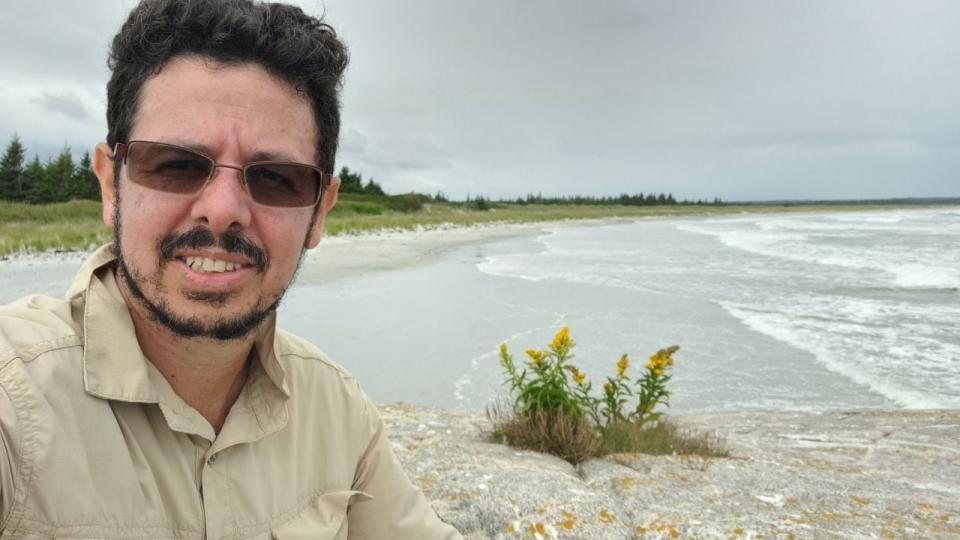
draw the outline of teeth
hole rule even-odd
[[[187,265],[194,270],[202,272],[230,272],[238,269],[243,265],[222,260],[217,260],[204,257],[186,257],[185,261]]]

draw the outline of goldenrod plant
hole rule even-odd
[[[563,327],[545,350],[529,349],[525,352],[528,358],[527,367],[518,372],[512,357],[509,353],[505,343],[500,346],[501,362],[510,377],[508,381],[512,391],[516,393],[515,408],[518,414],[526,416],[536,412],[543,412],[549,414],[559,412],[575,417],[582,417],[585,412],[585,404],[574,389],[577,380],[575,375],[573,385],[567,375],[579,373],[576,367],[568,363],[573,357],[571,351],[575,345],[569,334],[569,327]]]
[[[645,367],[646,371],[642,377],[637,381],[639,388],[637,405],[632,416],[632,420],[641,425],[647,422],[654,422],[663,414],[653,410],[659,403],[669,407],[669,400],[670,392],[666,389],[666,385],[670,380],[672,376],[666,373],[674,364],[673,355],[680,347],[672,346],[665,349],[661,349],[651,356]]]
[[[507,373],[512,401],[508,412],[500,405],[487,410],[494,424],[494,435],[515,446],[553,453],[575,464],[596,454],[631,451],[684,452],[692,448],[697,453],[707,455],[726,455],[715,437],[707,438],[692,436],[661,420],[662,413],[656,410],[659,405],[669,406],[670,393],[666,388],[674,362],[673,356],[680,348],[676,346],[660,349],[650,357],[641,376],[632,382],[628,373],[631,359],[624,353],[616,364],[615,375],[606,378],[600,398],[593,395],[592,383],[581,369],[572,363],[575,343],[571,337],[569,327],[562,327],[546,349],[527,349],[525,365],[518,367],[505,342],[499,346],[500,363]],[[637,404],[631,410],[629,406],[635,399]]]

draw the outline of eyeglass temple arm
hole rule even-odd
[[[114,144],[113,154],[109,158],[114,161],[125,162],[127,150],[127,144],[119,142]]]

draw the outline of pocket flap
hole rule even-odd
[[[339,537],[338,533],[346,530],[345,520],[348,508],[354,503],[367,501],[374,498],[368,494],[360,491],[345,490],[325,493],[319,496],[292,520],[273,529],[272,536],[274,540],[334,539]]]

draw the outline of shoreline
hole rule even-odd
[[[364,243],[378,239],[397,238],[407,240],[418,235],[447,234],[458,231],[470,231],[494,238],[516,236],[524,234],[504,232],[508,230],[532,230],[559,225],[588,226],[601,223],[658,220],[738,218],[743,216],[776,214],[795,215],[833,213],[895,212],[905,210],[960,208],[956,203],[915,204],[864,204],[860,205],[836,204],[778,204],[734,205],[702,209],[696,206],[636,207],[659,210],[651,213],[625,214],[613,214],[606,216],[570,217],[554,219],[538,219],[534,216],[528,220],[516,220],[506,216],[501,220],[480,220],[473,222],[427,222],[409,227],[392,228],[388,227],[340,231],[335,234],[325,234],[318,248],[308,252],[303,262],[313,258],[309,255],[324,251],[340,252],[329,245],[357,241]],[[81,249],[63,248],[53,248],[41,251],[16,251],[0,255],[0,265],[14,263],[30,264],[66,258],[82,260],[96,249],[96,244]],[[454,248],[458,243],[468,244],[486,240],[475,238],[447,241],[442,239],[437,243]],[[377,257],[364,256],[366,261],[377,262]],[[698,211],[684,211],[693,208]]]
[[[524,236],[535,236],[543,233],[545,228],[559,224],[583,223],[578,220],[570,221],[461,225],[447,224],[410,230],[382,230],[354,234],[346,233],[324,237],[316,249],[306,253],[296,280],[293,286],[322,285],[336,280],[350,278],[361,275],[429,264],[438,260],[449,251],[465,246]],[[611,220],[589,220],[589,224],[603,223]]]

